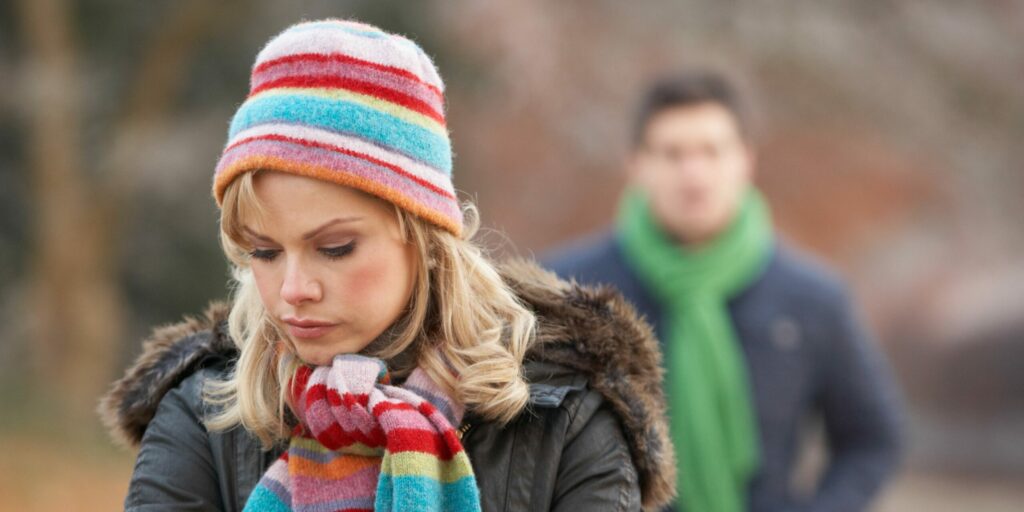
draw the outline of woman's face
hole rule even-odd
[[[252,248],[251,266],[265,309],[293,340],[300,359],[309,364],[328,365],[336,354],[358,352],[398,319],[406,307],[414,287],[416,251],[412,245],[403,241],[393,207],[388,203],[350,188],[316,179],[279,172],[260,172],[254,179],[255,192],[265,208],[264,216],[257,223],[248,218],[243,229]]]

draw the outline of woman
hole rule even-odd
[[[657,509],[674,496],[674,462],[667,434],[659,355],[649,327],[613,291],[587,289],[561,281],[525,260],[494,267],[471,240],[479,224],[472,204],[460,209],[451,181],[451,151],[443,113],[443,84],[430,58],[412,41],[361,23],[333,19],[295,24],[271,40],[256,57],[249,96],[234,116],[212,185],[221,212],[220,235],[236,281],[231,303],[213,302],[203,316],[156,329],[136,362],[105,396],[100,410],[117,438],[140,448],[125,505],[128,510],[620,510]]]

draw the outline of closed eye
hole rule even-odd
[[[343,257],[349,254],[354,250],[356,245],[355,241],[353,241],[341,246],[320,248],[319,251],[330,259],[335,259]]]
[[[264,249],[254,249],[250,251],[249,255],[253,258],[264,261],[270,261],[274,259],[277,255],[279,251],[278,250]]]
[[[349,255],[355,248],[355,243],[354,241],[347,244],[340,246],[319,248],[319,252],[331,259],[337,259]],[[264,261],[270,261],[274,260],[280,251],[275,249],[253,249],[248,253],[252,258]]]

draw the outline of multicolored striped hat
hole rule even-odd
[[[220,207],[225,189],[234,178],[250,170],[269,169],[317,178],[358,189],[389,201],[457,235],[461,235],[463,218],[452,182],[452,153],[444,115],[444,85],[430,57],[413,41],[360,22],[337,19],[298,22],[270,40],[259,53],[252,68],[250,92],[233,117],[226,145],[214,171],[213,194]]]

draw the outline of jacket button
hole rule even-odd
[[[784,317],[775,320],[772,325],[771,332],[771,338],[775,347],[781,350],[788,351],[796,349],[800,345],[801,339],[801,330],[799,324],[794,320],[788,317]]]

